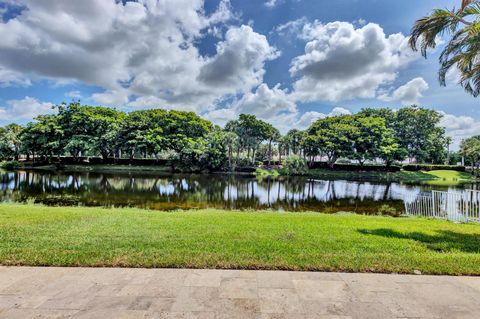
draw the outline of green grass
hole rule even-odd
[[[331,215],[312,213],[245,212],[209,210],[171,213],[134,209],[68,208],[4,204],[0,208],[0,264],[8,265],[168,267],[342,271],[411,273],[416,270],[432,274],[461,274],[480,275],[480,226],[425,219],[376,217],[345,214]]]
[[[452,184],[472,181],[473,177],[471,174],[465,172],[461,172],[449,170],[433,170],[425,173],[435,177],[435,179],[429,182],[429,184],[442,185],[450,185]]]
[[[423,183],[439,185],[452,186],[462,183],[474,181],[474,177],[470,174],[462,172],[447,170],[440,170],[425,172],[421,171],[413,172],[408,171],[390,172],[373,172],[351,171],[340,171],[324,169],[311,169],[307,175],[318,178],[338,179],[355,180],[369,180],[389,182]]]

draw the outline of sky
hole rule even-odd
[[[104,0],[0,0],[0,126],[13,122],[24,124],[40,114],[51,113],[55,104],[80,100],[82,104],[107,106],[126,111],[154,108],[194,111],[220,126],[242,113],[249,113],[275,125],[284,133],[292,128],[306,129],[316,119],[331,115],[354,113],[365,107],[386,107],[394,109],[413,104],[437,110],[444,115],[441,124],[454,139],[454,149],[463,138],[480,133],[480,111],[477,99],[467,94],[456,82],[456,72],[450,72],[446,87],[440,86],[438,80],[438,57],[443,39],[439,39],[440,47],[429,52],[427,60],[408,47],[408,34],[415,20],[430,13],[435,8],[452,8],[459,5],[460,0],[227,0],[140,0],[136,1]]]

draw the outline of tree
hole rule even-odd
[[[349,115],[343,115],[341,116],[329,117],[317,120],[308,130],[307,133],[313,140],[309,141],[310,144],[315,143],[317,149],[327,156],[327,162],[331,168],[340,156],[350,156],[353,152],[354,140],[354,136],[358,134],[358,129],[354,124],[353,117]]]
[[[357,129],[353,133],[352,140],[353,138],[353,152],[350,157],[358,161],[361,166],[363,166],[366,160],[374,160],[382,156],[387,149],[391,149],[393,147],[393,131],[387,127],[385,119],[380,117],[367,116],[359,115],[354,116],[355,125]]]
[[[20,125],[12,123],[4,127],[0,127],[0,159],[13,159],[18,160],[22,150],[22,143],[20,137],[23,129]]]
[[[418,162],[430,162],[437,158],[441,157],[442,149],[444,152],[444,138],[445,130],[439,126],[442,115],[436,111],[414,106],[399,109],[395,114],[394,127],[395,125],[394,133],[399,144],[405,151],[410,160],[414,159]]]
[[[26,152],[32,155],[34,161],[36,154],[45,157],[50,161],[54,155],[62,155],[62,137],[64,133],[60,124],[60,119],[58,115],[40,115],[32,122],[28,123],[26,127],[22,132],[20,137],[23,145]]]
[[[206,137],[207,145],[205,155],[205,162],[204,166],[208,169],[212,171],[221,170],[226,166],[227,161],[227,157],[228,141],[231,137],[231,132],[225,132],[217,127]]]
[[[273,158],[273,154],[272,147],[273,142],[278,141],[278,140],[281,136],[279,131],[272,125],[268,123],[265,123],[265,136],[268,141],[268,166],[270,166]]]
[[[461,142],[460,151],[462,155],[466,158],[470,160],[472,168],[472,174],[476,173],[475,172],[475,167],[478,175],[478,171],[480,158],[480,135],[477,135],[466,139]]]
[[[63,137],[62,146],[68,152],[75,158],[90,153],[94,155],[100,154],[104,159],[112,155],[115,150],[115,144],[120,124],[125,117],[124,113],[111,108],[105,107],[82,106],[77,102],[73,102],[67,105],[63,104],[58,107],[59,122],[64,133]]]
[[[300,153],[301,147],[301,141],[303,137],[303,132],[297,129],[293,129],[288,132],[287,133],[285,137],[286,145],[288,149],[288,153],[292,152],[294,155],[298,155]]]
[[[261,143],[269,138],[269,132],[272,136],[275,135],[273,127],[269,124],[261,120],[257,119],[255,115],[244,114],[240,114],[239,119],[230,121],[226,124],[225,129],[227,131],[233,132],[238,135],[239,141],[237,148],[237,166],[238,164],[241,150],[247,150],[247,158],[253,166],[255,162],[255,154],[258,147]]]
[[[449,70],[454,69],[458,70],[460,75],[459,83],[466,91],[474,96],[478,96],[480,92],[480,62],[479,58],[480,40],[480,3],[476,0],[463,0],[460,9],[436,9],[431,14],[416,21],[411,31],[410,44],[411,48],[416,51],[419,47],[422,54],[426,59],[428,48],[435,48],[440,38],[445,39],[445,34],[449,34],[450,38],[447,44],[441,52],[439,60],[440,64],[439,79],[441,85],[446,85],[446,76]]]

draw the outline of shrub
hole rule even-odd
[[[362,166],[355,164],[343,164],[335,163],[333,166],[333,170],[346,171],[362,171],[371,172],[375,171],[384,172],[397,172],[401,170],[401,167],[394,165],[388,166],[376,164],[366,164]],[[327,162],[315,162],[310,164],[310,168],[315,169],[331,169]]]
[[[306,161],[302,157],[295,155],[294,155],[287,158],[284,163],[284,168],[287,174],[290,175],[303,175],[307,174],[308,170],[308,166]]]
[[[380,206],[378,210],[378,215],[386,216],[399,217],[403,214],[397,210],[396,208],[391,206],[387,204],[383,204],[385,205]]]
[[[16,161],[6,161],[8,162],[3,162],[0,167],[6,170],[16,170],[22,168],[23,166],[20,162]]]
[[[430,164],[407,164],[402,166],[403,170],[408,171],[422,171],[443,170],[450,170],[462,172],[465,172],[466,169],[465,166],[452,165]]]

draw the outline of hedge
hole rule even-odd
[[[451,165],[429,164],[406,164],[402,166],[403,170],[408,171],[422,171],[443,170],[450,170],[462,172],[465,172],[466,168],[465,166]]]
[[[384,165],[374,165],[366,164],[362,166],[358,164],[333,164],[333,170],[354,171],[378,171],[397,172],[401,170],[401,167],[393,165],[388,167]],[[309,163],[309,167],[312,169],[324,168],[325,169],[332,169],[327,162],[315,162],[313,163]]]

